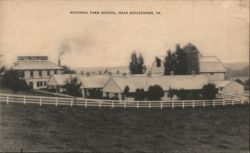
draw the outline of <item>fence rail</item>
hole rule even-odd
[[[102,108],[100,107],[121,108],[162,108],[160,109],[167,108],[180,108],[193,107],[191,108],[200,107],[206,107],[210,106],[210,107],[230,105],[249,104],[249,97],[243,96],[223,95],[221,99],[207,100],[183,100],[161,101],[138,101],[116,100],[93,99],[79,98],[70,98],[54,97],[36,96],[18,95],[8,94],[4,94],[0,93],[0,103],[21,103],[25,105],[28,104],[49,105],[53,105],[57,106],[62,105],[71,106],[93,107],[97,107]]]

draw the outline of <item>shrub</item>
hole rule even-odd
[[[153,85],[155,86],[150,86],[147,93],[147,99],[150,100],[159,100],[164,96],[164,92],[161,86],[157,85]]]
[[[218,93],[218,88],[217,90],[215,84],[209,83],[208,84],[203,86],[202,91],[202,95],[203,99],[214,99],[215,98],[217,93]]]
[[[135,100],[145,100],[146,94],[144,90],[145,89],[136,89],[134,96]]]

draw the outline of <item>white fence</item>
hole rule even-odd
[[[56,97],[34,96],[21,95],[7,94],[1,94],[0,92],[0,102],[9,104],[10,103],[15,103],[30,104],[49,105],[56,105],[54,106],[63,105],[74,106],[93,107],[97,107],[102,108],[100,107],[121,108],[175,108],[198,107],[202,107],[213,106],[211,107],[219,106],[245,104],[249,104],[249,97],[241,96],[224,95],[223,98],[219,99],[209,100],[185,100],[163,101],[137,101],[115,100],[108,100],[77,98],[66,98]]]

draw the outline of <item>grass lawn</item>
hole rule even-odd
[[[249,152],[249,105],[239,106],[232,106],[209,108],[205,108],[165,109],[162,110],[158,109],[127,109],[91,108],[60,106],[47,106],[12,104],[0,104],[0,151],[20,151],[21,147],[24,151],[58,151],[56,152],[69,151],[108,152],[210,152]]]

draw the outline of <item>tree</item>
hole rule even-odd
[[[2,80],[1,81],[2,86],[11,90],[16,93],[17,92],[21,90],[22,91],[28,91],[32,88],[29,86],[28,86],[25,80],[21,78],[20,73],[17,71],[10,69],[12,70],[6,70],[6,72],[3,76]]]
[[[171,50],[168,50],[167,52],[167,56],[165,57],[164,66],[164,75],[170,75],[170,72],[173,71],[174,71],[174,56],[171,52]]]
[[[185,52],[183,48],[182,49],[178,43],[176,46],[176,50],[172,52],[169,50],[168,49],[167,54],[165,58],[164,65],[164,74],[166,75],[170,75],[172,70],[176,75],[184,75],[188,73],[187,69],[187,57]]]
[[[76,72],[76,71],[71,69],[68,67],[64,65],[65,66],[61,66],[63,69],[64,74],[75,74]]]
[[[134,96],[135,100],[145,100],[146,94],[144,90],[145,89],[136,89]]]
[[[161,86],[157,85],[153,85],[155,86],[150,86],[147,93],[147,99],[150,100],[159,100],[164,96],[164,92]]]
[[[127,96],[129,95],[129,90],[130,90],[129,86],[125,86],[124,89],[124,95]]]
[[[146,69],[146,66],[144,64],[144,59],[141,53],[138,58],[136,52],[133,52],[131,55],[131,60],[129,65],[129,69],[131,74],[141,74],[145,73]]]
[[[74,79],[71,79],[67,82],[65,86],[66,91],[66,95],[67,94],[71,96],[77,97],[81,97],[82,95],[80,87],[81,87],[81,83],[78,82],[77,78],[72,78]]]
[[[209,83],[205,85],[204,85],[202,89],[202,95],[203,99],[214,99],[215,98],[217,93],[218,93],[218,88],[217,90],[215,84]]]

